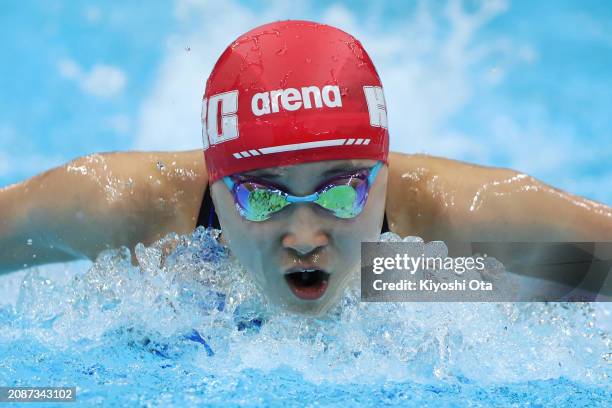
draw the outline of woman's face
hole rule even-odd
[[[223,232],[223,236],[232,252],[253,276],[260,287],[270,300],[295,312],[307,314],[318,314],[324,312],[338,300],[352,275],[359,270],[361,241],[378,240],[384,215],[387,179],[387,166],[382,166],[371,189],[364,209],[357,217],[350,219],[341,219],[314,203],[295,203],[274,214],[267,220],[259,222],[248,221],[237,211],[231,192],[221,179],[212,185],[212,196]],[[321,184],[339,174],[345,174],[348,170],[370,168],[377,163],[372,160],[338,160],[302,164],[291,166],[265,169],[244,173],[272,183],[283,188],[288,193],[301,196],[313,193]]]

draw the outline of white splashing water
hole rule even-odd
[[[126,249],[108,251],[102,254],[88,271],[64,283],[44,277],[36,270],[31,270],[22,282],[16,304],[0,309],[0,345],[18,342],[22,339],[34,340],[54,349],[92,348],[113,341],[175,359],[189,359],[206,372],[235,376],[251,369],[267,372],[286,367],[298,372],[309,382],[374,383],[383,381],[454,382],[466,380],[487,384],[549,379],[563,377],[592,384],[608,384],[612,344],[608,330],[598,322],[593,303],[360,303],[358,290],[347,289],[339,305],[324,318],[305,318],[273,308],[259,293],[246,272],[217,241],[217,233],[198,228],[192,235],[170,235],[149,247],[139,245],[135,250],[138,265],[132,265],[130,252]],[[397,235],[387,233],[380,240],[402,241]],[[185,339],[194,329],[203,341]]]

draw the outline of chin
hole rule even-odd
[[[308,304],[300,303],[292,303],[285,306],[287,310],[293,313],[304,316],[309,317],[318,317],[324,315],[334,304],[334,302],[327,300],[321,300],[316,302],[309,302]]]
[[[297,297],[288,289],[287,293],[266,293],[266,296],[273,305],[284,311],[307,317],[315,317],[323,315],[336,304],[337,299],[328,293],[316,300],[303,300]]]

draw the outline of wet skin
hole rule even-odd
[[[353,274],[357,273],[359,265],[360,247],[362,241],[377,240],[383,221],[387,182],[387,166],[382,166],[370,191],[367,202],[362,212],[354,219],[341,219],[313,203],[299,203],[288,206],[265,221],[253,222],[245,219],[237,212],[231,193],[222,181],[215,182],[210,189],[223,232],[223,237],[232,252],[251,274],[263,292],[272,302],[297,313],[318,314],[325,311],[336,302]],[[275,183],[294,195],[309,195],[323,182],[330,179],[335,174],[344,173],[349,169],[371,168],[377,162],[370,160],[341,160],[337,161],[317,162],[245,173]],[[285,276],[291,269],[320,269],[329,274],[327,287],[321,297],[307,300],[299,297],[292,291]]]
[[[363,213],[354,220],[338,220],[313,204],[302,204],[286,208],[268,223],[255,225],[240,218],[234,209],[229,192],[218,183],[213,186],[213,196],[221,210],[221,220],[237,256],[247,265],[253,266],[255,277],[265,284],[273,284],[283,303],[298,310],[305,304],[312,304],[311,313],[323,310],[342,285],[340,271],[349,270],[354,260],[348,254],[354,253],[361,240],[379,233],[385,206],[390,230],[402,236],[415,235],[427,240],[512,242],[517,241],[612,241],[612,208],[548,185],[528,175],[510,169],[487,167],[433,156],[405,154],[390,152],[388,167],[382,168]],[[17,184],[0,188],[0,274],[31,266],[86,258],[94,260],[102,250],[123,246],[132,249],[139,242],[149,245],[169,233],[190,234],[194,229],[208,178],[202,152],[197,150],[185,152],[117,152],[86,156]],[[264,269],[268,264],[282,269],[282,262],[304,261],[304,254],[317,253],[311,247],[321,247],[321,253],[333,254],[327,262],[334,273],[324,297],[313,303],[296,299],[284,280],[267,278],[281,271]],[[319,164],[303,167],[313,174],[293,176],[291,187],[294,194],[308,194],[319,181],[315,170]],[[262,245],[254,257],[249,256],[251,248]]]

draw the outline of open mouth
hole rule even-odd
[[[301,299],[308,300],[316,300],[323,296],[327,288],[330,274],[320,269],[305,269],[286,274],[285,278],[294,295]]]

